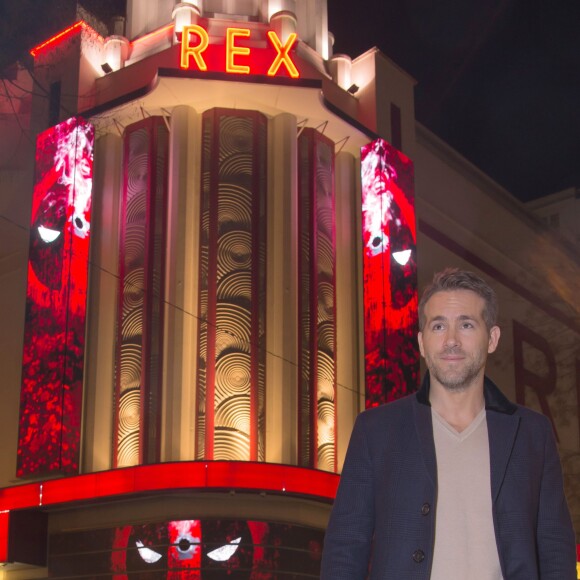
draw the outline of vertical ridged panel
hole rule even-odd
[[[335,403],[336,381],[336,330],[334,180],[334,144],[313,129],[304,129],[299,138],[299,195],[300,199],[299,218],[300,229],[299,268],[300,285],[299,292],[299,341],[299,460],[301,465],[332,471],[336,469],[336,407]]]
[[[115,466],[120,467],[157,461],[159,456],[160,382],[164,253],[165,245],[166,175],[168,148],[168,135],[163,119],[151,118],[127,128],[125,135],[124,187],[121,214],[120,262],[121,267],[119,290],[120,304],[118,326],[116,378],[116,394],[117,400],[115,421],[116,431],[114,450]]]
[[[200,249],[200,328],[197,401],[197,459],[264,460],[264,441],[265,353],[263,348],[265,332],[265,261],[266,121],[262,115],[254,112],[215,109],[206,113],[203,120],[202,197]]]

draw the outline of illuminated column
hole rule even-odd
[[[127,38],[123,36],[114,35],[108,37],[105,41],[105,63],[103,66],[104,72],[109,72],[118,70],[124,66],[130,51],[130,44]]]
[[[182,2],[177,4],[173,10],[172,15],[174,22],[174,34],[176,41],[180,41],[184,26],[190,26],[197,23],[198,20],[202,13],[202,4],[201,0],[196,1]]]
[[[267,9],[268,19],[270,20],[274,14],[281,12],[290,12],[295,13],[296,4],[296,0],[267,0]]]
[[[202,191],[201,195],[199,345],[197,401],[196,457],[200,459],[251,460],[265,460],[264,428],[265,382],[266,250],[267,118],[259,112],[225,109],[213,109],[203,114],[202,133]]]
[[[364,319],[366,407],[374,407],[417,390],[419,378],[419,355],[416,337],[418,328],[417,297],[416,223],[414,201],[414,170],[412,161],[384,140],[378,139],[361,149]]]
[[[296,332],[297,308],[297,253],[298,241],[297,218],[297,131],[296,118],[292,115],[284,113],[273,118],[270,124],[269,147],[269,192],[268,203],[267,322],[267,355],[266,372],[268,377],[266,398],[267,408],[266,420],[267,446],[266,461],[295,464],[297,460],[297,427],[296,423],[297,393],[297,336]]]
[[[350,57],[346,55],[338,54],[333,56],[329,63],[330,71],[333,79],[339,86],[345,90],[348,90],[352,84],[352,78],[351,74],[352,62]]]
[[[313,129],[307,128],[301,132],[298,143],[299,233],[300,238],[299,257],[299,465],[334,471],[336,466],[336,305],[334,171],[334,143]]]
[[[284,45],[286,43],[290,35],[296,32],[297,22],[295,14],[289,11],[281,11],[281,12],[274,13],[270,19],[270,25]]]
[[[355,417],[362,407],[359,403],[359,386],[365,382],[360,363],[363,353],[363,343],[357,339],[362,335],[361,315],[362,311],[362,297],[359,290],[361,238],[360,219],[360,204],[354,202],[361,197],[356,185],[358,183],[355,158],[350,154],[343,151],[336,155],[335,166],[336,215],[336,319],[337,351],[340,355],[341,364],[337,368],[337,422],[340,428],[337,434],[337,462],[340,471],[343,462]]]
[[[111,385],[114,375],[114,351],[116,324],[116,309],[118,289],[118,266],[119,262],[118,233],[122,156],[122,140],[119,135],[112,133],[99,138],[96,144],[95,198],[93,226],[93,248],[90,269],[91,288],[90,293],[88,344],[90,348],[90,355],[87,361],[87,373],[83,459],[83,470],[87,472],[111,469],[111,440],[113,429],[113,399]]]
[[[151,117],[127,127],[124,137],[124,155],[123,198],[121,203],[119,301],[116,364],[116,404],[114,450],[114,466],[119,467],[159,461],[160,452],[161,394],[161,359],[162,351],[165,232],[166,220],[166,186],[168,133],[164,120],[159,117]]]
[[[22,371],[17,459],[17,477],[50,473],[73,474],[79,471],[84,368],[85,330],[91,221],[94,130],[93,126],[79,118],[71,118],[43,132],[37,137],[35,182],[32,200]]]
[[[198,311],[197,289],[198,285],[200,168],[201,152],[201,120],[194,110],[186,106],[176,106],[172,112],[170,122],[168,182],[168,204],[165,306],[165,329],[163,390],[164,412],[162,461],[193,459],[193,444],[195,440],[194,408],[195,378],[197,365]]]

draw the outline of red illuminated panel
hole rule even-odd
[[[217,461],[213,462],[189,462],[167,463],[133,467],[51,480],[33,484],[16,486],[0,489],[0,514],[13,510],[61,505],[78,501],[99,500],[108,500],[134,494],[171,491],[176,489],[193,490],[242,490],[304,496],[329,501],[333,501],[340,476],[333,473],[285,465],[256,462]]]
[[[0,562],[6,562],[8,559],[8,548],[9,526],[9,521],[10,515],[9,511],[1,511],[0,514]]]
[[[142,494],[172,494],[175,490],[208,491],[232,490],[304,497],[318,501],[331,502],[335,497],[339,476],[333,473],[285,465],[248,462],[223,461],[207,462],[192,461],[140,466],[57,479],[0,489],[0,562],[6,561],[9,545],[15,545],[8,528],[10,513],[18,513],[22,510],[32,513],[50,506],[71,506],[78,502],[110,501]],[[116,529],[120,541],[127,537],[122,527]],[[175,526],[174,533],[178,534],[181,526]],[[119,558],[119,566],[124,558]]]
[[[80,431],[84,361],[86,300],[87,292],[91,210],[94,128],[83,120],[72,118],[40,134],[37,138],[35,183],[32,204],[25,327],[24,336],[17,470],[18,477],[53,472],[76,473],[79,465]]]
[[[324,532],[320,529],[292,524],[231,518],[209,519],[190,519],[122,525],[115,528],[60,532],[50,534],[48,576],[69,577],[111,577],[115,580],[127,580],[131,578],[179,579],[224,578],[232,579],[275,580],[285,578],[318,578],[320,574],[320,563]]]
[[[417,389],[419,377],[419,355],[416,337],[418,328],[417,301],[416,225],[414,202],[414,170],[412,161],[381,138],[361,149],[363,256],[365,369],[367,408],[391,401]]]

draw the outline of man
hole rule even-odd
[[[471,273],[450,268],[436,275],[419,302],[419,348],[429,370],[418,393],[360,414],[355,423],[325,541],[321,580],[474,580],[576,580],[575,537],[563,490],[561,467],[551,427],[546,417],[510,402],[484,373],[487,356],[496,350],[500,335],[496,294],[482,279]]]

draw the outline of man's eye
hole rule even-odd
[[[163,557],[162,555],[144,546],[144,544],[140,541],[136,541],[136,545],[138,549],[139,553],[141,557],[146,563],[151,564],[156,562]]]
[[[440,330],[444,327],[443,326],[442,324],[436,324],[434,325],[433,325],[432,329],[436,331],[436,330]]]
[[[222,562],[226,561],[236,552],[238,548],[242,538],[240,537],[233,540],[229,543],[208,553],[207,556],[215,561]]]

